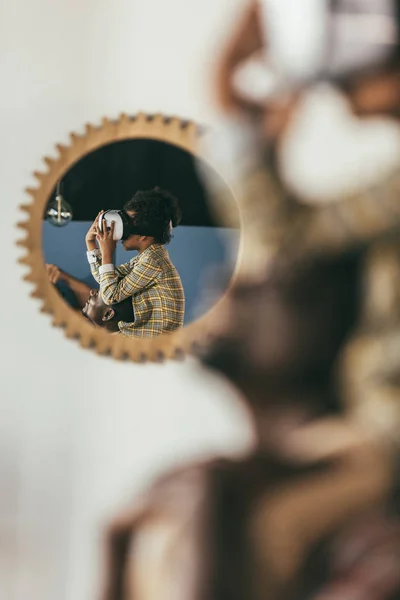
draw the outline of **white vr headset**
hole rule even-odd
[[[111,223],[114,222],[114,232],[113,237],[114,241],[125,240],[132,235],[140,235],[144,236],[157,237],[158,233],[154,229],[136,225],[131,217],[123,210],[107,210],[100,215],[98,224],[101,232],[105,226],[109,230],[111,227]],[[172,231],[172,223],[170,223],[170,228]]]
[[[114,223],[114,232],[113,237],[114,241],[117,241],[125,239],[129,236],[128,232],[129,224],[128,219],[126,215],[123,211],[115,210],[107,210],[100,215],[98,225],[101,232],[103,232],[105,227],[109,230],[113,221]]]

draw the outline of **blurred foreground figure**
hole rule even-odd
[[[322,311],[321,326],[325,335],[339,335],[336,325],[342,303],[353,302],[353,315],[341,343],[341,352],[347,359],[341,361],[341,395],[360,417],[380,425],[396,439],[400,425],[400,162],[383,174],[378,172],[374,180],[367,172],[364,177],[373,183],[326,203],[299,197],[285,180],[282,147],[290,135],[304,97],[314,84],[325,80],[337,89],[359,120],[359,127],[368,127],[370,118],[385,118],[398,135],[400,128],[400,2],[396,0],[339,0],[332,2],[259,0],[250,3],[220,61],[217,73],[216,97],[223,113],[227,118],[218,144],[213,144],[215,162],[231,184],[241,209],[243,230],[242,265],[243,280],[259,273],[291,278],[302,270],[307,273],[312,265],[320,265],[322,278],[333,287],[333,299],[323,298],[324,292],[315,283],[305,302],[302,335],[309,336],[305,320],[315,321],[313,311]],[[249,65],[253,56],[262,56],[251,80],[254,85],[238,85],[236,74]],[[226,223],[232,222],[229,208],[217,188],[213,193],[220,216]],[[301,276],[290,295],[304,293]],[[322,146],[320,152],[335,161],[335,151]],[[255,86],[254,81],[265,79],[269,72],[269,84]],[[357,331],[344,349],[345,339],[355,327]],[[308,20],[299,18],[297,12],[301,8],[308,16]],[[282,327],[284,331],[292,326],[289,318]],[[295,3],[298,9],[285,17]],[[324,353],[321,333],[319,352]],[[373,134],[366,141],[374,145]],[[307,140],[300,140],[306,152]],[[275,328],[275,320],[271,314],[271,327]],[[330,278],[329,268],[337,279]],[[336,151],[339,162],[340,143]],[[319,168],[317,156],[315,171]]]
[[[395,512],[391,481],[393,477],[390,453],[376,440],[340,420],[308,420],[296,406],[273,407],[265,405],[267,418],[263,427],[259,420],[259,445],[252,455],[240,461],[217,460],[209,463],[189,465],[163,477],[110,526],[107,536],[106,578],[101,600],[234,600],[346,598],[380,600],[400,597],[400,525]]]
[[[101,600],[252,600],[345,598],[387,600],[400,597],[400,533],[394,452],[390,440],[384,440],[378,428],[367,429],[346,416],[335,370],[344,344],[358,319],[360,252],[350,251],[328,258],[322,255],[295,265],[276,259],[259,277],[242,276],[226,299],[223,312],[216,319],[214,339],[204,356],[205,364],[224,375],[240,392],[253,418],[256,441],[252,454],[238,461],[219,460],[186,466],[163,477],[109,527],[107,538],[106,582]]]
[[[397,78],[399,55],[399,8],[397,0],[251,0],[247,4],[228,43],[222,53],[216,70],[215,89],[217,102],[225,113],[234,113],[238,116],[244,113],[264,113],[264,117],[274,108],[275,100],[281,108],[289,95],[293,97],[307,86],[317,81],[328,80],[346,88],[355,109],[362,114],[388,113],[399,116],[400,85]],[[242,77],[244,67],[248,72]]]
[[[219,93],[225,112],[233,115],[229,140],[242,149],[239,163],[230,163],[244,228],[241,269],[235,283],[216,315],[213,338],[203,356],[204,364],[226,377],[240,392],[253,420],[256,442],[252,454],[238,461],[219,460],[187,466],[160,479],[135,505],[112,524],[107,537],[106,580],[102,600],[390,600],[400,598],[400,528],[395,449],[390,436],[383,436],[378,418],[386,390],[394,391],[400,380],[400,320],[398,299],[398,234],[400,226],[400,168],[369,190],[321,207],[302,202],[288,189],[281,175],[277,149],[292,120],[299,99],[308,85],[326,75],[345,91],[357,113],[396,116],[399,93],[398,45],[383,43],[384,53],[372,52],[371,58],[343,68],[325,62],[319,36],[333,30],[324,21],[311,31],[313,49],[307,70],[281,54],[276,2],[265,2],[267,21],[257,20],[259,7],[252,6],[243,30],[232,42],[221,69]],[[265,32],[271,32],[271,51],[276,69],[271,101],[245,97],[230,89],[230,69],[259,49],[267,48]],[[361,2],[335,2],[328,6],[358,12],[365,17],[381,6],[381,24],[390,22],[382,6],[397,8],[397,3]],[[359,405],[361,417],[369,400],[365,382],[374,382],[375,408],[368,426],[346,410],[349,399]],[[384,417],[385,432],[393,433],[393,419]],[[378,271],[364,266],[382,259]],[[230,222],[222,198],[219,212]],[[377,274],[384,272],[384,293]]]

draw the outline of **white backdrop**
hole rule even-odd
[[[21,280],[24,269],[17,264],[18,205],[26,200],[22,189],[35,183],[30,173],[43,168],[40,157],[51,154],[56,143],[67,142],[69,132],[107,116],[144,111],[176,115],[206,124],[215,118],[209,91],[209,69],[243,0],[0,0],[0,113],[1,117],[0,170],[1,313],[0,453],[0,596],[12,600],[36,599],[89,600],[94,597],[98,567],[98,540],[104,520],[161,470],[176,462],[217,452],[238,453],[252,444],[249,424],[238,398],[227,385],[203,372],[195,363],[137,366],[100,358],[64,338],[62,331],[51,328],[49,318],[39,313],[37,302],[29,298],[29,286]],[[287,174],[294,187],[319,197],[370,183],[375,176],[399,163],[400,130],[383,122],[371,122],[366,129],[350,119],[342,102],[325,91],[306,102],[286,146]]]
[[[1,0],[0,29],[1,142],[0,153],[2,284],[0,298],[3,321],[1,326],[0,509],[0,596],[12,600],[39,599],[86,600],[93,598],[98,570],[98,539],[104,519],[160,470],[178,461],[214,452],[235,453],[249,445],[251,436],[245,414],[231,390],[199,369],[194,363],[140,366],[118,363],[80,349],[77,344],[66,340],[60,330],[50,328],[49,318],[39,313],[37,302],[29,298],[30,287],[21,280],[25,270],[16,263],[20,252],[14,244],[19,235],[14,223],[21,218],[16,206],[25,200],[23,188],[34,183],[31,173],[42,168],[41,157],[51,153],[56,142],[66,142],[68,133],[105,115],[112,117],[122,112],[161,112],[208,123],[213,115],[208,89],[208,67],[221,43],[221,34],[241,4],[240,0],[11,0]]]

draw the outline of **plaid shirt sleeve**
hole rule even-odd
[[[130,261],[128,261],[128,262],[118,266],[119,267],[115,267],[115,271],[119,277],[120,278],[127,276],[132,270],[132,266]]]
[[[92,275],[96,282],[99,283],[99,277],[100,279],[99,271],[99,267],[100,269],[102,259],[101,258],[101,254],[99,249],[94,249],[96,250],[87,251],[87,257]]]
[[[97,250],[88,251],[87,254],[88,262],[89,262],[92,275],[98,284],[100,282],[100,276],[99,269],[102,264],[102,258],[100,250],[96,249]],[[115,271],[120,278],[125,276],[129,274],[132,269],[130,262],[128,262],[115,268]]]
[[[133,296],[138,293],[153,286],[162,271],[158,263],[150,258],[142,262],[138,262],[131,266],[127,275],[122,278],[118,278],[118,273],[115,268],[111,268],[105,272],[101,273],[99,277],[100,291],[104,302],[108,305],[121,302],[126,299]],[[124,269],[127,266],[123,265]]]

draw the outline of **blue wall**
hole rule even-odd
[[[190,322],[202,314],[214,303],[216,298],[207,287],[209,276],[216,268],[223,267],[224,275],[229,277],[233,272],[236,254],[239,241],[239,231],[220,228],[186,227],[181,226],[174,230],[174,238],[167,248],[174,263],[181,277],[185,292],[186,300],[186,308],[185,323]],[[89,222],[73,222],[62,228],[56,228],[45,221],[43,225],[43,251],[45,262],[55,264],[67,272],[91,286],[98,287],[91,275],[89,266],[86,259],[85,235],[90,226]],[[136,252],[127,252],[118,244],[116,251],[116,264],[127,262]],[[64,287],[59,289],[68,302],[74,302]]]

